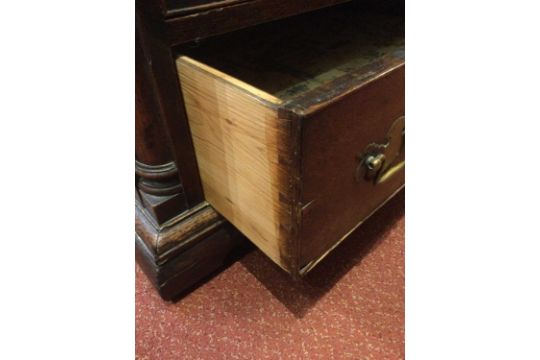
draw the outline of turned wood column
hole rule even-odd
[[[152,124],[153,128],[160,127],[160,136],[156,131],[151,144],[157,144],[167,150],[168,157],[177,167],[187,208],[198,206],[204,199],[196,159],[181,92],[175,61],[175,54],[169,43],[163,18],[159,16],[142,16],[137,8],[136,15],[136,38],[137,78],[141,73],[145,76],[136,85],[141,87],[140,95],[146,99],[149,95],[152,100],[152,104],[146,104],[152,109],[149,113],[147,124]],[[156,154],[164,154],[156,150]],[[146,163],[141,159],[137,158],[142,163]],[[146,15],[154,14],[153,11]]]
[[[184,193],[179,174],[159,112],[157,101],[144,54],[138,35],[136,35],[136,84],[135,88],[136,110],[136,162],[135,166],[137,195],[140,201],[159,225],[187,209]]]

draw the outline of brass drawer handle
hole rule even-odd
[[[387,134],[383,143],[373,143],[367,146],[365,150],[356,158],[359,162],[356,168],[355,177],[357,181],[365,180],[371,182],[375,185],[380,184],[385,182],[401,171],[405,166],[405,117],[403,116],[393,122]]]

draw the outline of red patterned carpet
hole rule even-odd
[[[295,283],[280,269],[258,251],[253,251],[177,302],[169,303],[162,301],[140,269],[136,267],[136,359],[404,359],[404,196],[402,192],[365,223],[311,272],[303,282]]]

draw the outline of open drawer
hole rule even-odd
[[[402,16],[361,13],[345,8],[302,16],[207,40],[179,56],[176,62],[206,200],[277,264],[295,276],[305,274],[342,240],[404,185],[404,22]]]

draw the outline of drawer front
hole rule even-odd
[[[302,134],[302,215],[300,260],[299,264],[305,273],[322,257],[404,185],[404,64],[388,71],[352,93],[347,94],[329,106],[304,119]]]

